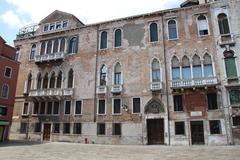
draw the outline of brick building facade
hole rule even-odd
[[[228,36],[219,32],[218,27],[222,22],[219,18],[219,14],[215,14],[219,3],[223,3],[233,9],[237,10],[229,1],[205,3],[192,0],[182,4],[180,8],[161,11],[94,24],[85,25],[79,20],[74,15],[56,10],[41,21],[37,30],[30,35],[20,34],[15,41],[15,45],[21,58],[20,73],[17,83],[16,101],[11,132],[11,138],[45,141],[69,141],[85,143],[124,144],[159,144],[180,145],[203,144],[227,144],[234,143],[231,130],[232,124],[228,106],[224,104],[225,91],[223,71],[226,67],[220,62],[219,51],[219,41],[216,37]],[[226,19],[221,27],[226,30]],[[239,98],[234,96],[238,103]]]

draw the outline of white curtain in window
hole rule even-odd
[[[208,30],[208,24],[206,19],[202,20],[198,20],[198,26],[199,30]]]

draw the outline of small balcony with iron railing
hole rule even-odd
[[[214,86],[218,84],[218,79],[215,77],[205,77],[203,78],[197,78],[185,80],[180,79],[178,80],[172,80],[171,83],[171,88],[190,88],[201,87],[210,86]]]
[[[234,46],[236,42],[235,39],[234,34],[221,34],[218,39],[218,43],[221,47],[225,47],[225,45],[227,45]]]
[[[72,97],[74,93],[74,92],[73,88],[46,88],[42,89],[34,89],[29,91],[29,98],[39,100],[49,100],[47,99],[54,100],[60,100],[67,97]]]
[[[117,85],[112,85],[111,88],[111,92],[117,94],[122,92],[122,85],[120,84],[115,84]]]
[[[41,55],[36,55],[34,61],[35,59],[35,63],[38,64],[47,62],[58,61],[63,61],[65,57],[65,53],[63,52],[58,52],[54,53]]]
[[[105,85],[99,85],[101,86],[97,86],[96,91],[97,94],[106,94],[107,92],[107,86]]]
[[[162,90],[162,82],[152,82],[150,85],[151,92],[152,91],[158,91]]]

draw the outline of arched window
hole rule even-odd
[[[202,69],[201,64],[200,57],[196,55],[194,55],[193,60],[193,76],[194,78],[198,78],[202,77]]]
[[[185,79],[191,79],[191,73],[190,62],[187,56],[184,56],[182,59],[182,78]]]
[[[115,29],[115,41],[114,46],[116,47],[120,47],[121,46],[122,34],[122,33],[121,29],[117,29],[116,31]]]
[[[69,53],[77,53],[77,44],[78,46],[77,41],[77,37],[72,37],[74,38],[71,38],[69,45]]]
[[[152,82],[160,82],[160,65],[159,61],[155,58],[156,59],[153,59],[151,66],[152,64],[151,68],[152,66]]]
[[[15,59],[16,61],[20,61],[20,48],[17,48],[16,51]]]
[[[55,88],[55,72],[53,72],[50,79],[50,87],[48,88]]]
[[[68,73],[68,88],[72,88],[73,86],[73,71],[71,68]]]
[[[2,89],[1,97],[6,98],[8,98],[9,90],[9,86],[7,84],[3,84]]]
[[[33,44],[31,50],[29,57],[30,60],[34,60],[35,55],[36,51],[36,46],[37,45]]]
[[[198,21],[197,22],[199,35],[201,36],[204,35],[208,35],[208,23],[206,17],[204,15],[200,15],[197,19]]]
[[[224,52],[225,60],[224,58],[225,64],[226,74],[227,78],[232,79],[236,79],[238,77],[236,65],[236,61],[234,55],[234,53],[231,49],[230,51],[226,51]]]
[[[32,79],[32,75],[31,72],[28,76],[27,85],[27,92],[28,94],[31,89]]]
[[[41,73],[39,73],[37,77],[37,89],[40,89],[41,88],[41,84],[42,80]]]
[[[100,49],[106,49],[107,47],[107,32],[105,31],[102,31],[101,34],[100,38],[101,36],[100,41]]]
[[[118,63],[115,65],[114,72],[114,84],[116,85],[121,84],[121,67],[120,63]]]
[[[222,13],[218,15],[218,22],[219,26],[220,34],[229,34],[230,32],[228,20],[227,15],[223,13]]]
[[[106,84],[106,83],[107,69],[105,65],[102,65],[102,66],[100,70],[100,84],[101,86],[105,86]]]
[[[57,88],[61,88],[62,78],[62,73],[63,72],[59,71],[57,79]]]
[[[42,42],[41,45],[41,50],[40,55],[44,55],[45,53],[45,42]]]
[[[54,42],[53,53],[57,53],[58,51],[59,44],[59,40],[57,38]]]
[[[65,48],[65,38],[62,38],[60,44],[60,52],[64,52]]]
[[[48,73],[46,73],[43,79],[43,88],[48,88]]]
[[[47,54],[51,54],[52,50],[52,41],[50,41],[52,40],[48,41],[47,46]]]
[[[180,66],[178,58],[174,56],[171,61],[172,65],[172,80],[176,80],[180,79]]]
[[[204,63],[203,61],[204,65],[204,77],[213,77],[214,75],[213,74],[213,70],[211,56],[207,54],[205,54],[203,58],[204,58]]]
[[[176,21],[174,20],[169,20],[168,23],[168,35],[169,39],[177,39],[177,30]]]
[[[156,23],[151,23],[150,26],[150,42],[154,42],[158,41],[158,27]]]

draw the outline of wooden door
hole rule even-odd
[[[3,141],[3,138],[4,134],[3,136],[4,132],[4,126],[0,126],[0,142]]]
[[[163,119],[148,119],[147,122],[147,126],[148,140],[148,144],[164,144],[164,123]]]
[[[50,141],[51,125],[52,124],[44,124],[43,137],[43,141]]]
[[[204,144],[204,134],[203,121],[192,121],[191,123],[190,121],[191,127],[191,136],[192,144]]]

